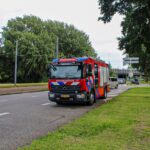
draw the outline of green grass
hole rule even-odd
[[[150,81],[146,82],[143,80],[139,80],[139,83],[142,84],[150,84]],[[131,81],[127,81],[127,85],[134,85],[136,84],[132,84]]]
[[[128,91],[124,93],[105,104],[89,112],[80,118],[69,124],[51,133],[46,136],[33,141],[31,145],[18,149],[21,150],[149,150],[150,148],[150,88],[136,88]]]
[[[143,80],[144,81],[140,81],[141,84],[150,84],[150,81],[147,82]]]
[[[49,84],[47,83],[18,83],[20,84],[16,84],[16,86],[13,84],[0,84],[0,88],[6,88],[19,87],[24,87],[37,86],[43,86]]]

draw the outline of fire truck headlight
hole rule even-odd
[[[54,98],[55,95],[51,93],[50,95],[49,93],[49,96],[50,98]]]
[[[79,98],[85,98],[85,95],[83,94],[77,94],[77,98],[81,99]]]

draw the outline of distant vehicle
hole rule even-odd
[[[132,79],[131,82],[132,84],[136,84],[139,85],[139,80],[135,78],[136,79]]]
[[[118,83],[121,84],[126,84],[126,79],[124,78],[118,78]]]
[[[111,77],[109,78],[110,88],[116,88],[117,90],[118,87],[118,83],[119,85],[118,80],[118,78],[116,77]]]

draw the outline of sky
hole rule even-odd
[[[123,58],[126,56],[123,56],[123,52],[118,49],[118,44],[117,37],[121,37],[121,29],[120,25],[122,18],[121,16],[117,15],[114,17],[111,23],[105,24],[102,22],[97,20],[100,15],[100,12],[97,0],[0,0],[0,31],[2,27],[7,25],[7,21],[12,18],[14,18],[18,16],[22,17],[24,15],[34,15],[39,17],[44,20],[50,19],[51,20],[55,20],[63,22],[74,25],[77,28],[85,32],[89,35],[90,40],[99,57],[104,60],[108,63],[110,62],[113,68],[123,68]]]

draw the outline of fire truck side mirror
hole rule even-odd
[[[47,77],[49,78],[51,75],[50,69],[48,69],[47,72]]]
[[[98,84],[98,78],[95,78],[95,84]]]
[[[51,68],[50,64],[47,68],[47,77],[50,78],[51,74]]]

